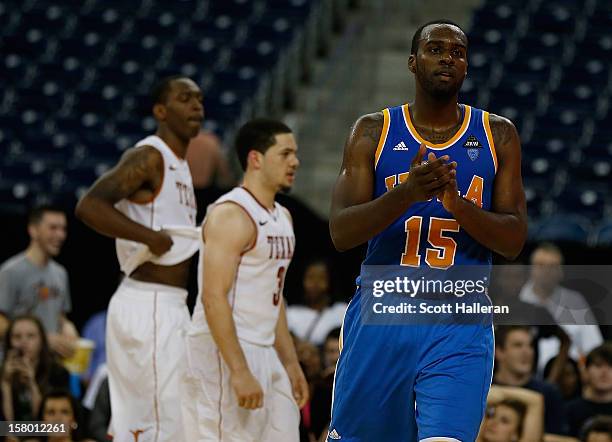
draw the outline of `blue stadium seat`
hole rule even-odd
[[[573,34],[576,24],[575,18],[576,12],[565,6],[554,2],[543,2],[540,9],[531,16],[530,24],[530,28],[536,32],[550,32],[558,35],[569,34]]]
[[[590,186],[591,188],[605,192],[609,192],[610,184],[612,181],[612,158],[608,156],[604,157],[590,157],[584,158],[580,164],[571,167],[568,172],[572,180],[581,184]]]
[[[124,27],[124,15],[111,8],[102,12],[92,12],[86,15],[81,15],[78,20],[74,35],[84,35],[89,32],[94,32],[107,38],[110,36],[117,37],[122,34]],[[128,8],[131,2],[123,2]],[[128,17],[134,12],[130,11]]]
[[[560,212],[571,213],[577,213],[592,219],[599,219],[603,216],[604,210],[604,194],[588,187],[570,182],[567,189],[560,195],[556,199],[556,205],[561,209]]]
[[[22,56],[14,52],[9,52],[4,54],[1,61],[0,59],[0,77],[4,79],[12,85],[17,86],[24,84],[27,80],[27,63]]]
[[[87,32],[87,33],[69,38],[63,39],[58,41],[58,48],[54,58],[61,60],[71,57],[81,60],[83,60],[91,58],[92,54],[96,54],[97,58],[101,57],[104,53],[106,49],[106,38],[98,33],[91,31]],[[91,60],[95,62],[97,60]]]
[[[580,243],[586,242],[588,235],[590,224],[587,219],[578,215],[557,213],[555,215],[540,221],[538,229],[535,233],[535,237],[541,241],[564,241]]]
[[[62,61],[37,64],[36,67],[36,77],[39,78],[38,82],[45,81],[52,81],[61,86],[64,90],[78,87],[83,81],[85,77],[85,71],[80,61],[75,57],[70,57]]]
[[[472,32],[476,33],[481,31],[485,32],[490,29],[495,29],[501,32],[505,37],[509,37],[516,29],[518,12],[521,11],[511,2],[497,1],[492,3],[487,2],[473,13],[470,37],[470,43]]]
[[[596,227],[594,237],[594,241],[596,245],[603,247],[607,247],[612,246],[612,222],[608,221],[603,221],[600,225]]]
[[[171,41],[176,38],[179,34],[180,21],[170,12],[166,11],[159,16],[153,17],[140,18],[135,21],[131,30],[130,36],[136,38],[147,35],[151,35],[163,41]]]

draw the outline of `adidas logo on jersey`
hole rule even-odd
[[[334,428],[328,435],[328,439],[336,440],[340,440],[341,438],[341,437]]]
[[[393,149],[395,151],[405,150],[409,150],[404,141],[402,141],[396,145],[395,146]]]

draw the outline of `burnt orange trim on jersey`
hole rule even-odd
[[[383,116],[383,126],[375,154],[375,158],[374,167],[376,169],[386,141],[389,129],[390,123],[390,116],[389,109],[387,108],[382,110]]]
[[[490,126],[489,116],[489,112],[483,112],[484,125],[493,160],[494,164],[495,174],[498,168],[498,163],[495,146],[494,140]]]
[[[435,150],[444,149],[450,146],[454,143],[464,134],[468,127],[471,115],[471,107],[468,105],[464,105],[465,110],[462,125],[454,135],[446,143],[436,144],[432,143],[422,138],[414,126],[410,116],[409,105],[406,104],[402,106],[403,115],[409,131],[414,138],[420,143],[424,144],[429,148]]]
[[[138,205],[144,205],[152,203],[157,197],[161,191],[163,187],[165,176],[165,163],[163,155],[158,149],[152,146],[147,146],[152,148],[156,150],[160,154],[162,158],[162,165],[163,163],[162,171],[161,182],[159,187],[154,191],[152,196],[144,202],[140,202],[136,201],[131,198],[126,198],[131,202]]]
[[[243,210],[249,218],[253,224],[255,231],[255,239],[251,245],[241,253],[241,256],[249,252],[256,246],[258,237],[258,230],[257,225],[255,221],[251,216],[245,207],[239,203],[235,201],[228,200],[214,205],[219,206],[223,204],[229,203],[234,204]],[[202,241],[205,245],[205,228],[207,220],[206,217],[201,227],[202,231]]]
[[[247,192],[257,203],[259,205],[268,212],[270,213],[274,212],[276,207],[270,208],[266,207],[263,203],[261,203],[255,195],[248,189],[243,185],[239,186],[239,187]]]
[[[158,328],[157,323],[158,292],[156,290],[154,293],[154,302],[153,321],[154,325],[153,332],[154,330],[153,337],[154,342],[153,347],[153,360],[154,386],[154,401],[155,423],[155,442],[157,442],[159,436],[160,428],[160,418],[159,407],[158,390],[159,386],[158,384],[157,361],[157,332]]]

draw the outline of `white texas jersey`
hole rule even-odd
[[[187,161],[178,157],[159,136],[151,135],[138,142],[136,146],[152,146],[161,153],[164,163],[164,173],[161,186],[157,194],[148,203],[136,203],[126,199],[119,201],[115,206],[118,210],[134,221],[155,230],[171,227],[195,227],[197,209],[191,174]],[[173,236],[173,247],[162,256],[154,257],[151,261],[161,265],[172,265],[177,264],[191,257],[198,248],[198,242],[191,239]],[[132,255],[141,252],[143,244],[123,239],[116,239],[116,249],[119,262],[122,270]]]
[[[285,208],[276,202],[273,210],[269,210],[259,203],[251,193],[243,187],[237,187],[228,193],[222,196],[208,208],[207,214],[214,206],[224,203],[232,203],[241,206],[252,220],[255,226],[257,234],[255,245],[243,254],[240,261],[234,283],[228,294],[228,300],[231,305],[238,338],[243,341],[258,345],[267,346],[273,345],[281,301],[283,297],[283,288],[286,271],[293,256],[295,245],[295,239],[292,222]],[[206,252],[206,244],[201,244],[198,272],[199,294],[192,320],[192,328],[195,333],[204,332],[209,333],[209,329],[205,316],[201,297],[203,289],[202,284],[203,257]]]

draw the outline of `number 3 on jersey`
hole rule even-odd
[[[456,241],[452,238],[443,234],[446,232],[458,232],[460,228],[458,222],[453,219],[430,217],[429,221],[427,238],[428,244],[432,246],[427,248],[425,254],[425,262],[429,267],[436,268],[445,269],[454,264],[457,245]],[[405,223],[405,230],[407,235],[405,247],[401,260],[401,265],[406,266],[417,267],[421,265],[421,256],[419,253],[421,236],[421,232],[423,227],[423,216],[411,216]]]
[[[277,284],[278,282],[277,291],[274,293],[273,298],[273,305],[278,305],[282,294],[284,282],[284,277],[286,269],[284,269],[286,268],[281,266],[278,270],[277,275]]]

